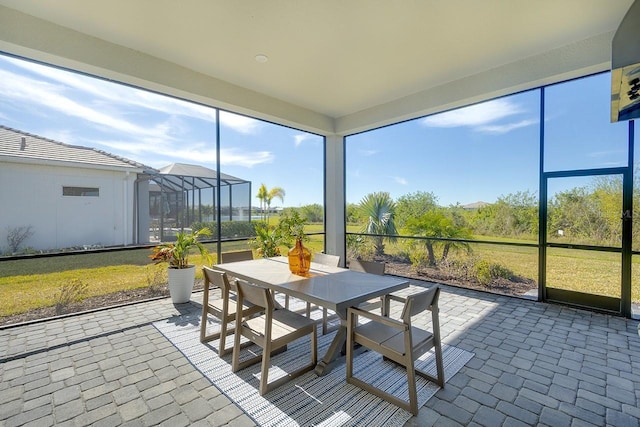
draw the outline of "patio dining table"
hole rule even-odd
[[[226,272],[231,276],[245,280],[334,311],[340,319],[340,326],[328,350],[315,369],[316,375],[324,375],[330,371],[344,345],[346,338],[346,321],[348,308],[407,287],[409,283],[406,279],[392,276],[383,276],[323,265],[312,262],[309,273],[305,276],[296,275],[290,272],[287,257],[274,257],[235,262],[215,265],[215,268]]]

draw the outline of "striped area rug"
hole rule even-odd
[[[217,352],[218,340],[204,344],[199,341],[200,314],[188,314],[154,323],[155,328],[162,334],[201,372],[221,391],[246,412],[260,426],[347,426],[364,425],[368,427],[381,426],[403,426],[412,414],[352,385],[347,384],[345,378],[345,362],[340,363],[327,375],[319,377],[312,371],[284,384],[263,396],[258,393],[260,370],[259,362],[236,373],[231,372],[231,352],[220,358]],[[379,354],[369,351],[357,355],[354,361],[354,374],[403,398],[408,395],[405,371],[391,363],[383,361]],[[310,342],[308,336],[290,344],[287,351],[273,357],[269,377],[270,382],[294,369],[297,364],[309,363]],[[446,381],[456,374],[474,355],[469,352],[446,344],[443,348]],[[420,407],[438,391],[438,386],[418,376],[417,384]],[[431,351],[417,361],[415,365],[435,374],[435,357]],[[334,336],[334,332],[317,338],[319,359],[324,354]],[[243,349],[243,358],[261,351],[256,345]],[[209,317],[209,331],[215,330],[217,319]],[[233,334],[227,338],[227,346],[233,346]]]

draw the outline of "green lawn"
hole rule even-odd
[[[621,274],[621,255],[616,253],[550,248],[547,254],[547,286],[555,288],[620,298]],[[480,244],[471,244],[473,255],[488,262],[502,265],[521,277],[532,279],[537,283],[538,275],[538,249],[532,247],[510,246]],[[632,301],[640,303],[640,256],[634,256],[632,260]],[[387,244],[387,253],[398,253],[401,249],[401,243]],[[492,238],[477,236],[479,240],[497,240]],[[519,242],[513,238],[503,241],[514,242]],[[521,241],[526,244],[531,241]]]
[[[0,317],[12,315],[42,307],[55,305],[57,295],[62,287],[76,281],[87,284],[87,297],[102,295],[120,291],[146,287],[155,280],[166,280],[166,264],[155,265],[148,257],[151,253],[148,248],[98,253],[87,253],[53,257],[0,261]],[[311,235],[306,245],[313,252],[323,251],[324,243],[324,235]],[[222,252],[249,249],[246,241],[222,243]],[[323,232],[322,224],[314,224],[305,228],[306,233]],[[213,256],[213,263],[216,263],[217,243],[205,245]],[[205,263],[201,256],[192,255],[189,262],[200,266]],[[198,268],[195,279],[202,279],[202,273]],[[288,248],[282,246],[282,254],[286,255]]]
[[[63,286],[78,280],[88,285],[88,297],[147,286],[159,277],[166,281],[166,265],[155,265],[147,258],[151,251],[147,249],[131,250],[6,261],[0,262],[0,316],[8,316],[41,307],[54,305],[56,295]],[[619,297],[620,278],[619,265],[619,255],[609,253],[559,249],[549,250],[548,282],[554,287]],[[473,244],[474,255],[488,261],[501,264],[520,276],[538,280],[537,248]],[[640,302],[640,255],[633,258],[633,281],[632,300]],[[313,252],[321,251],[324,244],[324,235],[312,235],[306,245]],[[244,250],[248,248],[247,242],[242,241],[222,244],[222,251]],[[311,225],[305,229],[307,233],[322,232],[322,225]],[[387,244],[387,252],[392,253],[400,250],[399,244]],[[193,255],[189,260],[197,265],[204,265],[201,257]],[[212,253],[216,252],[217,244],[207,244]],[[349,227],[349,231],[358,231],[356,227]],[[287,248],[282,246],[282,253],[286,254]]]

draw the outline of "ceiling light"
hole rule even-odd
[[[260,63],[264,63],[268,61],[268,57],[267,56],[262,54],[259,54],[255,56],[255,60]]]

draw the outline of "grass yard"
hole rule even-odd
[[[98,253],[87,253],[63,256],[5,261],[0,262],[0,318],[55,304],[62,288],[78,281],[87,285],[86,297],[103,295],[120,291],[143,288],[159,282],[166,283],[166,264],[154,265],[148,257],[151,252],[148,248]],[[549,285],[557,288],[620,297],[620,255],[611,253],[560,249],[549,250],[547,278]],[[537,248],[513,246],[503,246],[484,244],[472,244],[474,256],[492,263],[497,263],[513,271],[516,275],[537,281],[538,269]],[[634,256],[632,275],[632,300],[640,303],[640,256]],[[314,253],[324,248],[324,234],[309,235],[309,241],[304,244]],[[249,249],[246,241],[222,243],[222,252]],[[402,246],[399,242],[386,245],[386,253],[400,253]],[[308,233],[323,232],[322,224],[314,224],[304,229]],[[189,262],[202,266],[205,262],[200,256],[192,255]],[[215,243],[206,245],[211,253],[215,254],[217,247]],[[286,256],[287,248],[281,247],[282,254]],[[202,279],[202,273],[197,270],[197,279]],[[350,232],[359,231],[350,226]],[[213,264],[217,260],[213,254]]]
[[[620,298],[621,274],[621,255],[616,253],[550,248],[547,254],[547,283],[549,287]],[[538,281],[538,249],[533,247],[509,246],[475,243],[471,245],[473,256],[491,263],[502,265],[510,270],[518,276]],[[640,304],[640,256],[634,256],[632,260],[632,301]],[[402,242],[386,243],[386,252],[390,254],[399,254],[402,250]],[[479,239],[489,240],[488,238],[478,236]],[[513,238],[508,242],[516,242]],[[452,258],[459,256],[451,254]]]
[[[151,253],[149,248],[95,253],[86,253],[62,256],[4,261],[0,262],[0,317],[10,316],[43,307],[55,306],[62,288],[78,281],[87,285],[86,297],[90,297],[147,287],[158,282],[167,283],[166,264],[155,265],[148,257]],[[309,242],[304,244],[313,252],[323,251],[324,243],[324,235],[309,235]],[[222,252],[250,249],[246,241],[222,243]],[[323,232],[322,224],[313,224],[304,229],[308,233]],[[192,255],[189,262],[199,266],[206,264],[200,255]],[[206,244],[216,264],[217,243]],[[202,279],[202,271],[196,269],[196,280]],[[282,254],[286,255],[288,248],[282,246]]]

